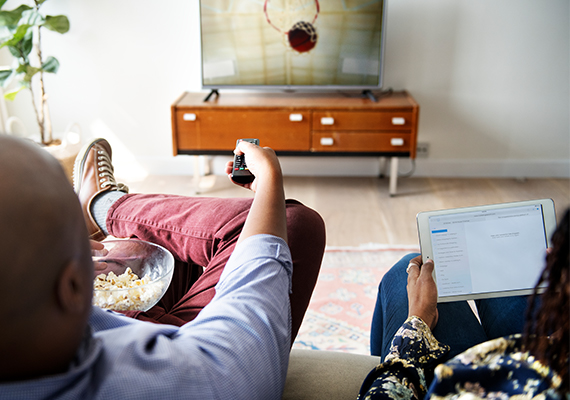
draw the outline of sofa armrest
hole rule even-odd
[[[362,383],[369,372],[380,363],[380,357],[330,351],[292,349],[291,353],[283,400],[299,400],[308,399],[315,400],[356,399]]]

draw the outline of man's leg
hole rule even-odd
[[[386,274],[380,283],[378,296],[373,318],[371,332],[371,354],[384,357],[389,353],[392,340],[397,331],[407,318],[408,314],[407,281],[406,269],[410,260],[419,254],[409,254],[396,263]],[[485,333],[469,306],[466,302],[438,303],[439,320],[432,332],[439,341],[450,346],[451,350],[447,357],[452,357],[477,344],[487,340]]]
[[[134,237],[161,245],[170,250],[178,261],[172,286],[162,302],[146,313],[134,312],[126,314],[137,318],[162,323],[181,325],[195,318],[202,308],[206,306],[215,294],[215,286],[235,246],[251,204],[251,199],[227,199],[138,194],[122,196],[110,209],[107,218],[107,228],[110,234],[117,237]],[[287,207],[288,238],[294,265],[291,300],[292,316],[292,339],[296,335],[308,305],[319,272],[325,245],[325,232],[323,220],[316,212],[293,200],[288,200]],[[196,272],[196,264],[205,268],[203,273]]]

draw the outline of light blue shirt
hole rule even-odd
[[[143,322],[94,307],[89,323],[90,330],[68,372],[35,380],[0,385],[0,399],[178,399],[281,399],[288,365],[291,337],[291,318],[289,298],[292,270],[292,262],[288,246],[282,239],[268,235],[258,235],[248,238],[237,246],[226,266],[216,287],[216,295],[194,320],[181,327]]]

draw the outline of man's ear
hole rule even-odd
[[[56,290],[57,301],[63,312],[74,313],[84,313],[85,307],[91,303],[86,301],[86,297],[92,298],[92,282],[84,276],[86,273],[77,260],[71,260],[65,264],[59,277]]]

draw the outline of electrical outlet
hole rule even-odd
[[[418,143],[417,146],[416,152],[416,156],[419,158],[425,158],[429,156],[429,143]]]

